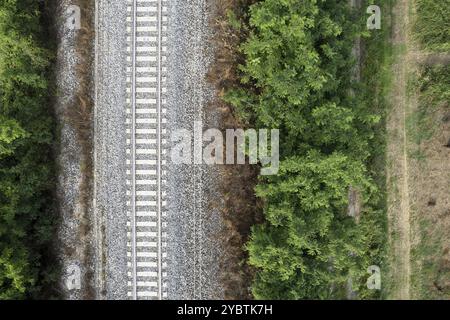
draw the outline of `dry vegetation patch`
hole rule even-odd
[[[80,163],[79,165],[81,177],[78,187],[78,209],[75,213],[75,217],[79,222],[77,241],[80,247],[73,251],[69,256],[75,255],[86,269],[82,282],[87,290],[84,290],[83,299],[95,299],[95,288],[93,287],[94,271],[92,268],[93,250],[91,243],[93,218],[91,217],[92,201],[93,179],[93,112],[94,106],[93,95],[94,81],[93,77],[94,45],[95,30],[94,21],[94,2],[89,0],[77,0],[72,3],[79,6],[81,10],[81,29],[77,31],[76,40],[76,55],[77,63],[75,67],[75,74],[77,81],[77,87],[71,105],[68,106],[65,117],[75,131],[77,142],[80,148]]]
[[[248,255],[244,247],[249,238],[251,225],[252,226],[262,221],[262,207],[255,195],[254,188],[257,183],[259,168],[251,165],[229,165],[221,167],[221,191],[223,198],[220,211],[224,220],[224,229],[220,235],[226,246],[226,251],[221,264],[222,281],[225,289],[225,299],[251,299],[250,285],[253,277],[253,270],[247,263]],[[212,43],[215,49],[215,61],[208,75],[208,81],[216,87],[216,100],[208,107],[220,114],[222,129],[235,128],[246,128],[245,124],[240,122],[233,107],[222,101],[223,94],[228,89],[238,84],[237,66],[243,62],[243,58],[238,51],[238,46],[246,37],[246,31],[238,27],[238,19],[245,18],[245,12],[241,11],[249,6],[255,0],[227,0],[223,1],[216,1],[213,9],[215,13],[211,22],[215,32]],[[233,20],[236,24],[233,27]]]

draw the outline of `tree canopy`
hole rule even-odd
[[[48,100],[49,94],[48,76],[51,56],[50,52],[42,42],[42,26],[38,1],[22,0],[1,0],[0,5],[0,299],[16,299],[28,297],[38,290],[40,285],[41,249],[51,236],[52,216],[52,204],[49,196],[53,188],[53,182],[51,148],[54,141],[52,111]]]
[[[374,129],[381,119],[360,96],[350,93],[359,85],[352,82],[352,73],[355,63],[352,48],[361,28],[356,22],[346,0],[262,0],[249,7],[249,37],[240,47],[246,62],[240,66],[240,86],[227,92],[225,98],[248,123],[260,128],[280,128],[280,170],[277,176],[261,177],[256,193],[264,203],[265,223],[253,227],[251,239],[247,245],[250,264],[258,269],[252,291],[256,298],[274,299],[331,298],[341,295],[350,276],[356,283],[356,289],[364,287],[367,266],[372,264],[373,253],[378,245],[376,237],[380,227],[373,223],[373,216],[382,215],[373,204],[379,196],[377,186],[373,181],[368,166]],[[350,187],[358,190],[363,201],[363,220],[358,224],[347,215]]]

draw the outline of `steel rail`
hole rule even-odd
[[[161,53],[162,35],[162,0],[158,0],[158,15],[157,19],[158,23],[157,30],[158,28],[157,55],[157,124],[157,154],[158,158],[157,163],[157,188],[158,210],[157,214],[158,224],[158,254],[157,252],[158,258],[158,297],[161,301],[163,297],[162,294],[162,230],[161,207],[162,203],[161,180],[161,165],[162,161],[161,142],[161,73],[162,75],[161,69],[162,51]]]
[[[137,0],[133,0],[132,27],[132,41],[131,58],[132,62],[131,73],[132,71],[131,80],[131,140],[131,210],[132,246],[132,278],[133,293],[132,291],[133,300],[137,300],[137,266],[136,245],[137,247],[136,238],[136,41],[137,19]]]

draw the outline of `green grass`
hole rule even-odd
[[[416,19],[414,27],[416,38],[423,44],[426,49],[439,52],[448,52],[450,49],[450,0],[416,0]]]
[[[363,83],[365,87],[366,96],[364,100],[372,102],[375,109],[385,116],[392,106],[389,100],[393,75],[391,67],[394,61],[404,55],[407,49],[405,45],[391,45],[390,41],[392,9],[396,1],[386,1],[377,4],[382,7],[383,18],[381,31],[370,32],[370,37],[365,40],[365,62],[363,72]],[[450,69],[441,66],[433,69],[422,70],[421,75],[412,79],[408,84],[408,93],[413,94],[420,87],[419,112],[407,118],[407,129],[418,149],[411,151],[410,156],[423,163],[426,159],[419,145],[432,137],[439,123],[440,119],[436,117],[436,109],[450,99],[448,88],[448,76]],[[422,30],[417,36],[428,50],[443,51],[448,50],[448,19],[442,22],[442,17],[448,17],[448,13],[444,15],[431,13],[437,15],[432,20],[430,25],[427,15],[420,16],[426,9],[428,14],[446,2],[447,4],[442,12],[449,12],[450,1],[428,1],[418,0],[422,3],[426,3],[430,6],[419,6],[418,19],[415,25],[416,31]],[[441,240],[442,235],[436,234],[432,236],[426,231],[433,225],[424,219],[418,222],[421,226],[420,235],[423,239],[412,254],[413,260],[426,257],[440,257],[442,253]],[[436,261],[425,262],[421,269],[416,269],[413,275],[413,289],[419,291],[422,298],[443,298],[436,294],[436,290],[431,294],[430,279],[436,279],[439,270]],[[376,140],[376,146],[381,152],[374,154],[372,167],[376,174],[378,186],[382,190],[386,190],[385,179],[385,169],[393,166],[386,161],[383,152],[386,145],[386,138],[385,122],[380,125]],[[398,285],[396,281],[393,266],[396,262],[394,257],[387,255],[390,249],[387,239],[380,239],[385,245],[382,268],[382,298],[389,298],[391,292],[396,291]],[[398,239],[398,234],[387,229],[387,214],[383,218],[386,237],[389,231],[392,241]],[[395,197],[396,189],[394,180],[390,189],[395,193],[390,196]],[[386,213],[387,202],[379,203]],[[365,1],[364,7],[374,2]]]
[[[442,108],[450,109],[447,104],[450,98],[450,81],[448,75],[450,72],[450,66],[434,65],[436,66],[424,66],[420,69],[419,74],[413,80],[414,85],[409,90],[418,91],[419,96],[418,101],[418,107],[416,111],[409,116],[407,120],[408,130],[411,140],[417,147],[419,152],[421,145],[432,138],[442,123],[442,118],[438,115],[442,112]]]
[[[389,267],[387,257],[387,235],[388,231],[386,183],[386,168],[389,164],[386,161],[385,151],[386,149],[386,115],[391,106],[388,98],[390,93],[393,74],[392,76],[391,67],[397,55],[404,51],[405,48],[392,46],[389,41],[391,29],[391,23],[392,9],[395,3],[395,0],[389,0],[379,4],[382,11],[382,29],[369,32],[369,37],[363,40],[365,49],[364,64],[362,71],[362,84],[364,88],[365,95],[364,99],[367,103],[372,104],[374,109],[383,119],[378,128],[373,145],[371,164],[370,167],[378,187],[383,195],[380,200],[378,206],[383,213],[378,218],[376,223],[382,226],[384,231],[384,238],[379,239],[381,249],[377,258],[380,263],[382,282],[382,289],[379,297],[384,298],[392,286],[391,276],[389,272]],[[363,8],[374,2],[372,1],[364,1]]]

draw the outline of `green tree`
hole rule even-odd
[[[0,0],[0,7],[0,299],[15,299],[31,297],[38,291],[44,271],[42,253],[45,249],[52,234],[52,208],[51,195],[54,185],[51,148],[54,141],[53,129],[54,127],[49,96],[48,78],[51,56],[42,39],[44,39],[39,2],[30,0]]]
[[[240,86],[229,90],[224,98],[245,121],[259,128],[280,128],[280,170],[277,176],[261,179],[255,193],[263,200],[266,222],[253,227],[251,239],[248,243],[249,263],[258,269],[252,291],[257,299],[289,299],[341,297],[347,280],[351,276],[357,287],[361,288],[367,267],[378,260],[371,252],[380,253],[378,217],[384,214],[376,209],[379,192],[371,178],[372,173],[367,169],[375,127],[381,120],[359,96],[349,92],[363,89],[352,82],[351,73],[355,63],[352,52],[355,39],[362,31],[346,0],[263,0],[249,7],[249,37],[240,47],[246,62],[240,66]],[[361,193],[364,211],[359,225],[347,216],[350,186]]]
[[[367,176],[363,162],[352,160],[343,154],[322,155],[316,152],[310,152],[306,157],[291,157],[281,163],[279,175],[269,178],[267,183],[258,186],[256,191],[266,204],[265,214],[267,223],[254,227],[251,240],[248,246],[251,264],[261,269],[258,284],[254,289],[255,298],[281,298],[283,291],[268,295],[272,290],[274,281],[280,283],[282,289],[290,287],[287,298],[324,298],[330,296],[333,285],[343,285],[351,268],[365,268],[357,264],[357,256],[365,253],[364,243],[354,221],[347,216],[348,192],[350,186],[357,188],[367,199],[377,189]],[[305,282],[309,283],[306,287]]]

